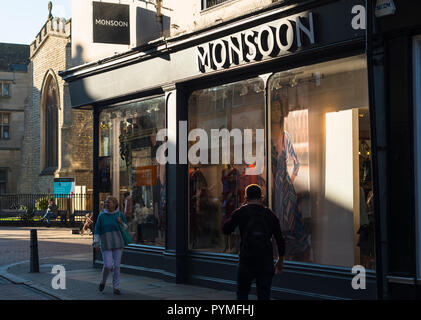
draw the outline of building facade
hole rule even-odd
[[[17,194],[20,180],[20,175],[22,159],[22,147],[24,131],[24,113],[30,105],[30,89],[31,85],[30,70],[28,69],[29,61],[29,46],[24,45],[1,43],[0,46],[0,120],[1,127],[0,134],[0,194]]]
[[[266,204],[278,215],[287,245],[285,271],[273,280],[272,297],[280,299],[376,299],[407,297],[415,298],[417,293],[417,217],[414,173],[417,154],[413,142],[418,141],[411,128],[419,128],[409,117],[413,111],[411,92],[387,91],[387,83],[395,84],[394,76],[401,74],[399,89],[408,88],[409,70],[385,68],[393,52],[392,43],[405,25],[383,32],[382,23],[397,25],[393,19],[404,20],[397,9],[396,15],[381,17],[373,1],[348,0],[326,1],[191,1],[190,6],[176,2],[157,2],[156,11],[157,21],[162,22],[162,9],[167,10],[170,34],[137,46],[128,41],[129,51],[69,69],[59,74],[69,85],[72,108],[92,110],[93,118],[93,162],[94,214],[99,214],[101,201],[108,193],[120,198],[122,207],[130,221],[130,229],[135,240],[123,253],[122,268],[126,271],[205,286],[234,289],[239,235],[223,236],[219,228],[222,218],[244,202],[244,188],[252,182],[263,186]],[[405,34],[407,55],[401,58],[412,68],[410,42]],[[141,31],[141,24],[133,25],[130,19],[130,36]],[[408,99],[403,113],[397,97],[402,94]],[[405,143],[395,141],[393,133],[405,133]],[[355,283],[357,274],[364,275],[364,287]],[[399,159],[400,169],[393,168],[394,159]],[[391,183],[399,176],[405,185]],[[410,29],[415,33],[419,26],[414,22]],[[101,257],[95,257],[95,265],[101,265]],[[405,205],[398,200],[404,191]],[[93,13],[92,26],[97,22]]]
[[[72,66],[71,61],[71,20],[67,21],[59,18],[52,18],[47,21],[38,34],[35,40],[30,46],[30,65],[32,81],[31,103],[25,114],[25,126],[24,151],[20,189],[20,193],[54,193],[53,186],[54,178],[73,178],[77,186],[92,187],[92,115],[71,109],[69,92],[66,84],[58,75],[59,71],[64,70]]]

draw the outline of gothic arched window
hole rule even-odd
[[[44,168],[58,168],[58,106],[58,89],[55,80],[51,77],[48,81],[45,89],[46,91],[44,109]]]

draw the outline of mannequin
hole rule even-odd
[[[198,167],[194,167],[190,175],[189,179],[190,201],[190,232],[191,248],[193,249],[197,245],[198,235],[198,230],[200,223],[199,216],[201,212],[201,205],[207,197],[207,183],[206,179]]]
[[[284,119],[288,116],[289,110],[287,97],[283,96],[277,99],[273,104],[272,111],[272,172],[274,180],[273,187],[273,209],[280,219],[282,229],[286,244],[286,249],[285,258],[298,261],[309,261],[311,254],[310,238],[304,227],[304,222],[298,204],[298,198],[293,183],[298,173],[300,165],[289,133],[284,130]],[[293,161],[294,168],[290,176],[287,164],[289,160]]]
[[[241,205],[245,203],[245,190],[248,185],[253,184],[257,184],[262,187],[262,190],[265,190],[266,186],[265,185],[265,180],[260,176],[262,175],[256,175],[252,174],[246,175],[246,168],[251,169],[255,168],[255,164],[245,165],[240,176],[239,177],[239,205]]]
[[[230,215],[233,211],[239,207],[239,171],[230,164],[229,164],[222,170],[221,179],[223,187],[222,198],[222,211],[224,215]],[[223,252],[230,251],[230,252],[238,246],[238,232],[235,232],[228,236],[224,236],[225,247]]]

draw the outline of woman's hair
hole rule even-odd
[[[117,198],[113,196],[108,196],[107,198],[113,202],[114,204],[115,202],[115,208],[116,210],[119,206],[119,203]]]

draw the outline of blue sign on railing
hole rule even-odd
[[[74,178],[55,178],[54,181],[54,194],[64,197],[75,193],[75,183]]]

